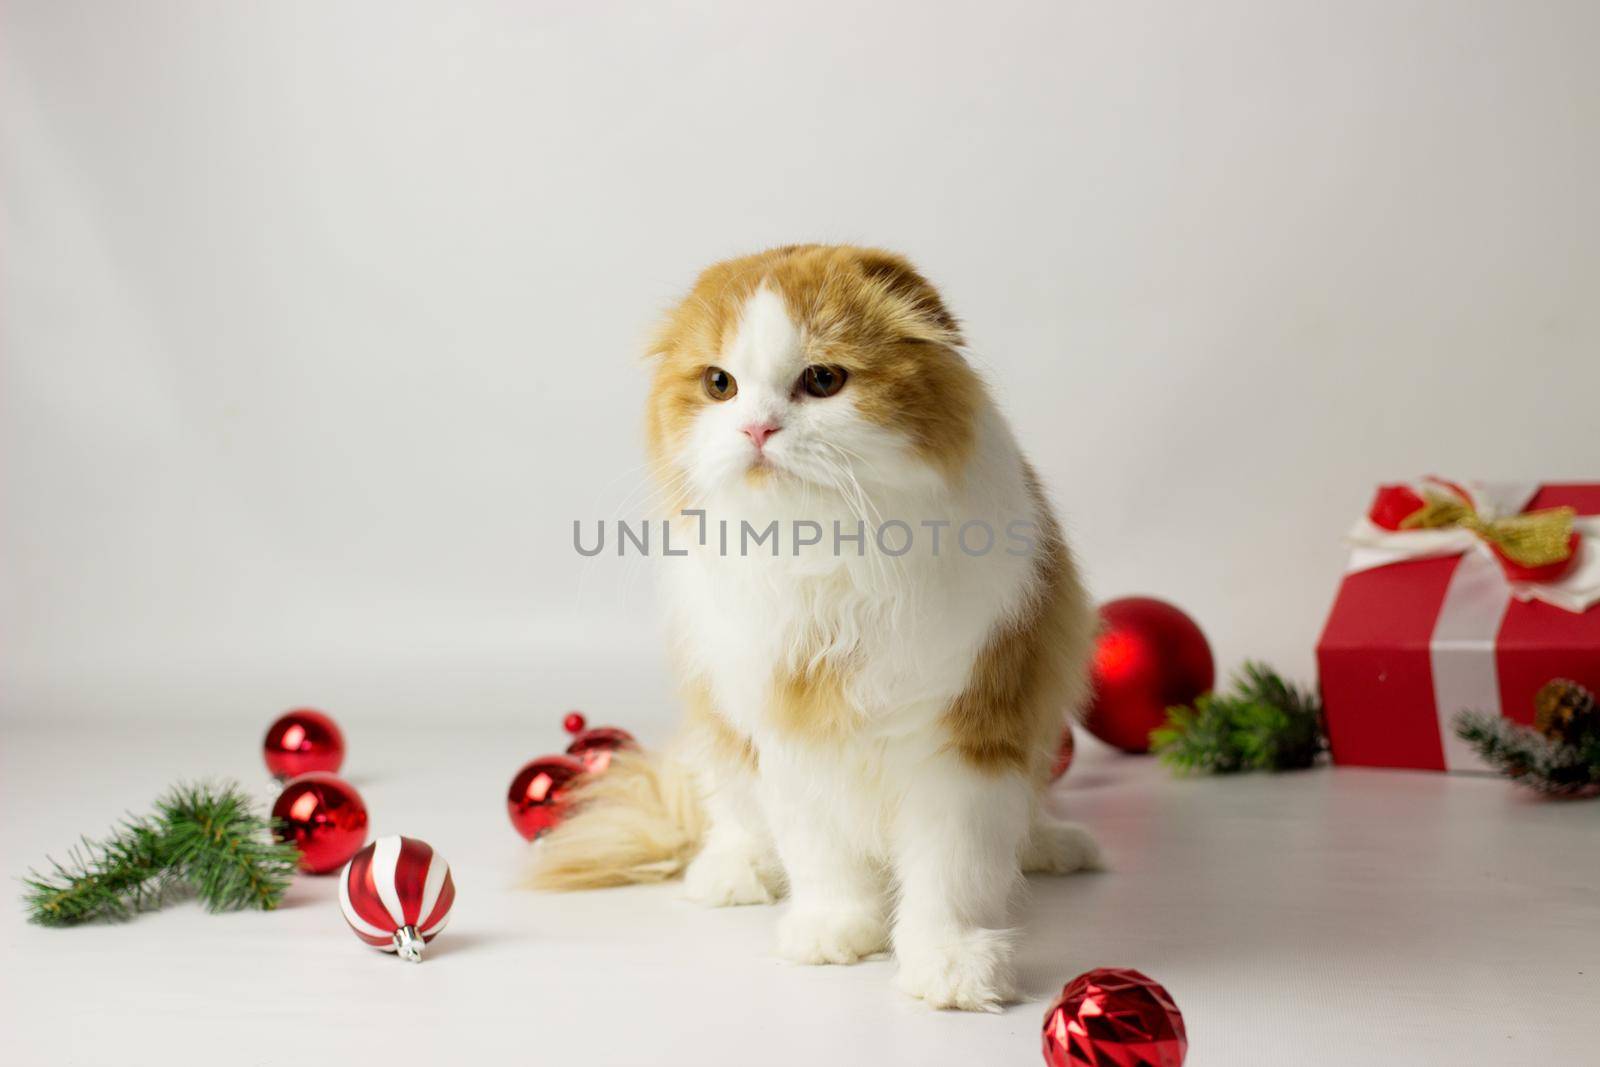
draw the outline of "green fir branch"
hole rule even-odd
[[[24,880],[24,904],[32,922],[48,926],[69,926],[92,921],[120,921],[163,905],[182,887],[191,891],[213,912],[253,907],[268,910],[275,908],[292,877],[299,853],[293,844],[273,841],[270,821],[258,814],[237,784],[220,785],[177,785],[157,801],[155,815],[126,820],[102,840],[84,839],[61,863],[50,859],[48,873],[31,872]]]
[[[1246,662],[1233,679],[1230,693],[1212,692],[1200,696],[1193,707],[1169,707],[1167,723],[1150,734],[1151,746],[1165,763],[1181,773],[1226,774],[1257,770],[1278,771],[1311,767],[1326,748],[1321,703],[1314,693],[1297,687],[1260,662]]]
[[[24,880],[25,902],[31,921],[46,926],[69,926],[91,921],[124,921],[139,912],[158,907],[167,895],[172,879],[161,850],[160,831],[150,819],[129,819],[100,841],[84,837],[63,862],[48,860],[50,871],[44,875],[32,870]]]
[[[211,912],[252,908],[273,910],[293,877],[299,852],[292,843],[273,841],[270,821],[258,815],[239,787],[230,783],[220,788],[180,784],[156,802],[167,859]]]
[[[1476,711],[1462,711],[1454,720],[1455,735],[1471,744],[1480,757],[1494,769],[1519,784],[1549,796],[1579,796],[1600,794],[1600,729],[1589,729],[1572,745],[1550,739],[1534,729],[1499,716]]]

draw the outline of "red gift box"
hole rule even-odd
[[[1578,612],[1513,596],[1506,576],[1488,554],[1468,551],[1377,565],[1345,575],[1317,647],[1318,665],[1332,758],[1339,764],[1434,770],[1475,770],[1483,767],[1469,747],[1454,736],[1450,723],[1463,708],[1494,712],[1519,722],[1532,723],[1534,695],[1551,678],[1567,678],[1600,692],[1600,604]],[[1600,484],[1554,484],[1538,487],[1525,510],[1571,505],[1580,517],[1600,515]],[[1594,552],[1593,539],[1579,551]]]

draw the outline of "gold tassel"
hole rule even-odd
[[[1525,513],[1485,522],[1478,522],[1466,524],[1481,537],[1498,546],[1507,557],[1521,566],[1538,567],[1565,561],[1571,556],[1570,535],[1574,529],[1575,508],[1564,506]]]
[[[1571,556],[1570,539],[1577,511],[1569,506],[1554,507],[1491,520],[1484,520],[1469,503],[1452,495],[1428,491],[1424,493],[1424,506],[1402,520],[1403,529],[1465,528],[1494,545],[1512,562],[1525,567],[1538,567],[1565,561]]]
[[[1423,490],[1424,506],[1401,521],[1401,529],[1432,529],[1465,526],[1478,517],[1476,511],[1469,503],[1454,496],[1429,490]]]

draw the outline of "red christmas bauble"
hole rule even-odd
[[[563,720],[563,727],[566,732],[573,735],[577,735],[585,729],[586,723],[585,716],[580,712],[575,710],[568,713]]]
[[[1055,761],[1052,767],[1050,777],[1051,781],[1057,780],[1070,768],[1075,752],[1075,741],[1072,727],[1069,723],[1063,730]]]
[[[315,709],[302,708],[290,711],[281,716],[270,726],[263,743],[264,758],[270,773],[282,781],[312,771],[336,772],[342,764],[345,753],[345,742],[340,729],[328,715]]]
[[[1093,693],[1085,725],[1096,737],[1127,752],[1141,753],[1149,751],[1149,732],[1165,723],[1168,706],[1189,704],[1215,684],[1214,658],[1202,630],[1187,614],[1169,603],[1149,597],[1130,597],[1106,602],[1100,609],[1102,628],[1095,645],[1091,671]]]
[[[567,748],[566,753],[578,759],[588,771],[595,773],[603,772],[609,765],[612,753],[620,749],[636,747],[636,742],[632,735],[622,729],[613,727],[596,727],[580,732]]]
[[[294,843],[300,850],[299,868],[307,873],[320,874],[336,870],[361,848],[368,834],[368,813],[362,797],[349,783],[328,772],[313,772],[291,779],[284,787],[272,808],[276,837]]]
[[[1181,1013],[1165,988],[1136,970],[1124,968],[1098,968],[1071,980],[1045,1014],[1042,1037],[1044,1058],[1049,1067],[1180,1067],[1187,1052],[1186,1030]]]
[[[397,954],[412,962],[421,962],[423,946],[433,940],[446,926],[456,894],[448,863],[423,841],[391,834],[376,840],[353,855],[340,876],[340,904],[345,918],[358,938],[372,947]]]
[[[531,841],[556,826],[565,813],[569,790],[585,773],[584,764],[577,759],[567,755],[551,755],[538,758],[525,765],[513,779],[508,792],[507,804],[511,823],[524,838]]]

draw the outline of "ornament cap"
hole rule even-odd
[[[393,936],[397,953],[401,958],[414,963],[422,963],[425,942],[415,925],[406,925],[396,930]]]

